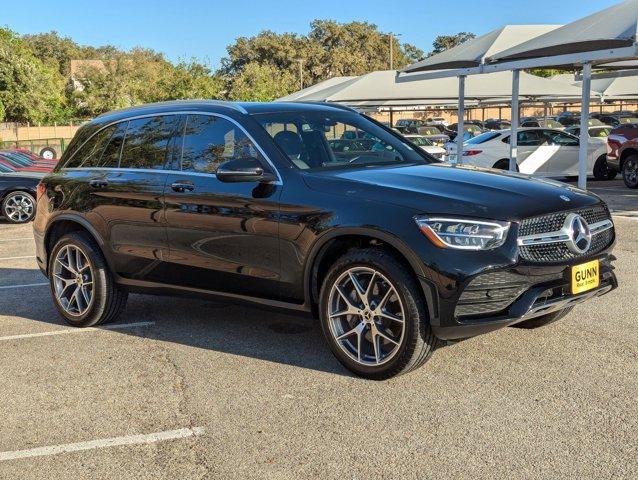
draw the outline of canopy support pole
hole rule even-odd
[[[512,74],[512,91],[511,114],[511,124],[510,147],[510,154],[509,171],[516,171],[518,147],[517,142],[517,132],[519,124],[519,107],[520,109],[519,98],[520,70],[513,70]]]
[[[548,106],[547,102],[544,102],[544,119],[547,120],[548,116]]]
[[[463,145],[464,135],[465,100],[465,84],[466,76],[461,75],[458,77],[459,87],[459,98],[457,122],[457,135],[456,139],[457,149],[457,163],[458,165],[462,164]]]
[[[394,112],[392,107],[390,107],[389,114],[390,128],[393,128],[394,126],[394,121],[393,114]]]
[[[588,150],[589,142],[589,132],[588,134],[589,124],[590,96],[591,90],[591,79],[592,67],[591,63],[584,63],[582,71],[582,98],[581,109],[580,130],[579,153],[579,166],[578,187],[586,190],[587,182]]]

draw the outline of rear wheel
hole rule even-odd
[[[563,310],[538,317],[513,325],[513,327],[527,329],[534,329],[542,327],[548,325],[557,321],[565,317],[572,311],[573,307],[569,307]]]
[[[346,254],[333,265],[322,285],[320,299],[320,318],[323,334],[332,352],[346,368],[363,377],[380,380],[408,372],[424,364],[438,343],[430,328],[427,310],[416,282],[408,269],[391,254],[379,249],[363,249]]]
[[[45,147],[40,150],[39,155],[41,157],[49,160],[56,159],[57,157],[57,153],[55,149],[51,147]]]
[[[625,185],[629,188],[635,189],[638,188],[638,155],[632,155],[625,160],[623,164],[622,171],[623,178]]]
[[[614,170],[610,169],[607,162],[606,155],[601,155],[597,160],[594,165],[593,172],[594,177],[598,180],[611,180],[615,178],[618,173]]]
[[[50,255],[48,269],[50,285],[56,307],[69,324],[79,327],[87,327],[109,322],[115,319],[123,311],[127,298],[127,293],[116,285],[98,246],[88,234],[81,232],[67,234],[57,242]]]
[[[36,209],[36,200],[30,193],[22,191],[17,191],[9,194],[5,197],[2,203],[2,215],[11,223],[19,224],[20,223],[26,223],[32,220],[35,215]]]

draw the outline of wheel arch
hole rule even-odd
[[[90,222],[82,217],[71,214],[63,214],[55,217],[48,225],[45,231],[44,238],[44,246],[47,258],[46,264],[48,270],[48,260],[50,253],[53,249],[57,240],[67,233],[76,232],[86,232],[95,240],[103,254],[110,267],[110,260],[104,249],[105,244],[104,240]]]
[[[391,251],[410,268],[422,290],[428,311],[432,316],[435,311],[435,287],[425,280],[424,265],[416,254],[400,239],[392,234],[377,229],[353,227],[354,228],[341,228],[325,234],[316,242],[310,251],[304,270],[304,286],[306,302],[311,307],[313,314],[317,315],[317,309],[321,282],[334,261],[350,249],[376,246]]]
[[[625,160],[629,157],[633,155],[638,155],[638,148],[633,147],[629,147],[629,148],[624,149],[621,154],[619,160],[619,168],[622,173],[622,171]]]

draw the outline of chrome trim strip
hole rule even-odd
[[[524,315],[519,320],[526,320],[550,313],[581,303],[594,297],[600,296],[607,293],[612,290],[613,286],[611,285],[608,285],[577,296],[572,296],[548,302],[540,305],[534,306]]]
[[[568,241],[570,237],[565,232],[563,228],[563,229],[552,232],[522,236],[517,239],[517,244],[521,246],[540,245],[544,244],[559,243]],[[602,221],[590,224],[589,228],[592,235],[601,233],[614,227],[612,220],[607,219]]]
[[[220,113],[194,110],[179,110],[177,111],[166,111],[168,112],[142,114],[121,119],[108,123],[94,133],[78,147],[72,156],[65,161],[70,161],[79,150],[97,134],[104,129],[117,124],[133,120],[158,116],[183,115],[202,115],[215,116],[229,121],[239,128],[251,141],[272,169],[278,179],[269,184],[283,185],[283,181],[279,172],[270,158],[250,134],[240,123],[228,116]],[[177,173],[190,174],[197,174],[200,172],[183,172],[179,170],[149,169],[106,168],[98,167],[63,168],[60,170],[78,170],[99,169],[113,171],[131,171],[140,172],[144,171]],[[201,175],[212,176],[215,174],[207,174],[205,173]],[[245,113],[248,113],[242,106]]]

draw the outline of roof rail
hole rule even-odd
[[[152,108],[161,106],[182,105],[186,105],[191,103],[204,102],[209,104],[232,109],[244,114],[249,113],[243,106],[235,102],[210,99],[187,99],[185,100],[175,100],[142,104],[122,109],[114,110],[103,113],[95,118],[98,118],[116,113],[121,113],[148,108]]]
[[[352,112],[356,113],[360,113],[359,111],[352,107],[342,104],[334,102],[316,101],[302,101],[293,103],[302,103],[315,105],[319,105],[328,106],[338,109]]]

